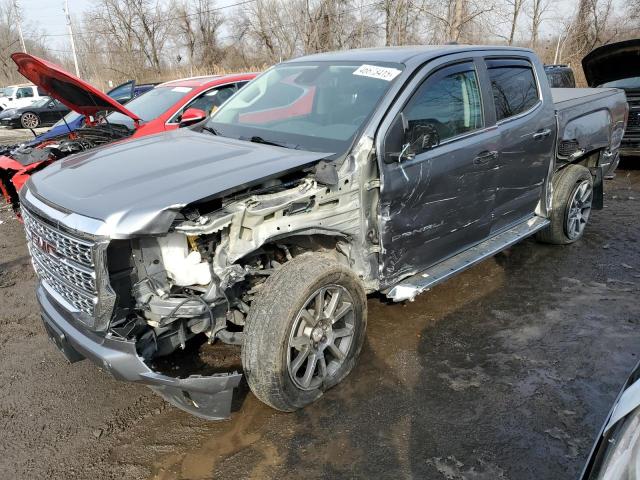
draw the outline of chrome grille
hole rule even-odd
[[[78,310],[84,313],[91,314],[95,308],[95,304],[98,299],[94,296],[87,295],[69,287],[65,282],[60,281],[38,263],[34,261],[34,268],[39,278],[47,283],[55,291],[70,304]]]
[[[63,233],[59,230],[39,220],[30,214],[23,208],[22,213],[25,226],[27,233],[36,235],[50,245],[54,246],[57,252],[70,260],[82,265],[90,267],[93,267],[92,249],[94,243],[75,238]]]
[[[628,130],[636,130],[640,128],[640,111],[638,110],[632,110],[629,114],[628,118],[627,129]]]
[[[34,248],[31,252],[33,259],[53,274],[70,284],[80,288],[84,291],[97,294],[96,287],[95,276],[94,272],[86,268],[82,268],[78,265],[70,264],[60,257],[55,258],[51,255],[48,255],[38,248]]]
[[[43,220],[33,213],[28,211],[23,205],[21,209],[30,252],[35,271],[43,282],[76,310],[92,317],[96,312],[96,308],[99,302],[99,296],[94,265],[94,255],[95,243],[85,239],[81,239],[64,232]]]

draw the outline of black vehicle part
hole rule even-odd
[[[537,240],[546,243],[563,245],[573,243],[581,237],[588,220],[593,201],[593,178],[590,172],[586,167],[579,165],[569,165],[554,175],[553,182],[553,190],[552,209],[550,219],[550,225],[536,234]],[[575,229],[570,227],[574,220],[582,224]],[[578,191],[584,188],[584,194]]]
[[[266,282],[252,304],[244,329],[246,337],[242,351],[242,362],[249,386],[260,400],[281,411],[294,411],[316,400],[325,391],[338,383],[347,376],[355,364],[363,343],[366,327],[367,307],[364,289],[355,274],[328,255],[306,253],[293,258],[278,269]],[[324,296],[313,297],[316,293],[331,288],[340,289],[345,297],[336,297],[336,302],[341,301],[340,306],[334,305],[334,312],[343,311],[346,303],[339,298],[347,298],[351,300],[346,306],[351,324],[351,340],[339,355],[343,357],[340,361],[331,354],[325,357],[326,353],[335,351],[330,345],[321,354],[324,361],[324,375],[320,375],[323,363],[316,354],[317,344],[324,342],[314,331],[332,318],[329,312],[334,296],[326,301]],[[307,307],[314,298],[321,298],[320,303],[315,303],[314,319],[315,327],[309,330],[310,344],[302,345],[293,342],[301,338],[294,335],[299,332],[296,327],[300,319],[310,317]],[[296,363],[297,357],[290,357],[292,348],[308,354],[298,367],[317,379],[315,383],[310,383],[302,389],[290,371],[291,363]],[[331,331],[326,337],[333,339],[333,347],[342,348],[342,338],[338,339],[335,329],[336,338]],[[334,326],[341,320],[336,319]]]

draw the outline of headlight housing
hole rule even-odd
[[[593,478],[599,480],[640,480],[640,408],[636,408],[633,412],[629,413],[618,425],[614,427],[610,435],[604,440],[606,443],[599,469]]]

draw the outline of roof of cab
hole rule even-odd
[[[189,87],[194,88],[207,86],[211,83],[221,82],[225,82],[227,78],[231,79],[236,77],[245,78],[248,76],[255,76],[255,73],[232,73],[234,74],[218,75],[212,75],[192,77],[169,81],[156,85],[159,87]]]
[[[529,49],[514,47],[482,45],[461,45],[454,44],[450,45],[424,45],[393,47],[385,47],[358,49],[314,54],[290,60],[288,62],[309,61],[370,61],[383,62],[406,63],[415,60],[422,61],[448,54],[453,54],[467,51],[488,50],[515,51],[532,53]]]
[[[174,80],[165,82],[160,84],[159,86],[186,87],[197,87],[202,86],[215,80],[219,78],[219,75],[209,75],[205,76],[192,77]]]

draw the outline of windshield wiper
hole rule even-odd
[[[265,140],[265,139],[259,136],[253,136],[248,139],[248,140],[254,143],[258,143],[286,148],[295,149],[296,149],[300,146],[290,144],[274,142],[274,141]],[[244,138],[240,138],[241,140]]]
[[[215,128],[207,126],[203,126],[202,129],[214,135],[220,135],[220,134]]]

